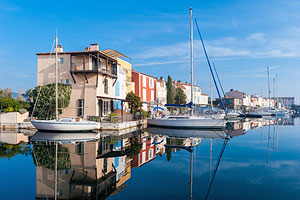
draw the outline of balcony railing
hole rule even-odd
[[[111,69],[110,67],[106,68],[106,65],[102,63],[99,63],[99,65],[97,69],[94,65],[91,70],[89,67],[89,65],[86,65],[84,70],[83,65],[83,63],[72,63],[71,71],[75,73],[86,72],[97,72],[104,73],[104,74],[117,76],[117,65],[111,65]]]

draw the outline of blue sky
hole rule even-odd
[[[51,49],[56,29],[58,29],[59,40],[65,51],[73,51],[82,50],[91,43],[99,43],[101,51],[108,48],[117,50],[132,58],[133,69],[158,77],[170,74],[175,80],[190,81],[189,68],[189,8],[193,7],[207,47],[208,54],[213,57],[225,90],[236,89],[250,93],[261,93],[261,85],[263,89],[263,95],[267,96],[267,77],[266,66],[270,67],[271,80],[277,73],[278,77],[279,91],[280,96],[293,96],[300,97],[300,93],[297,87],[300,82],[299,76],[300,48],[300,2],[296,0],[235,0],[155,1],[59,1],[12,1],[0,0],[0,88],[10,87],[17,92],[21,87],[25,90],[36,86],[37,52],[47,52]],[[196,83],[202,88],[204,93],[209,93],[209,72],[196,30],[194,28],[195,44],[195,75]]]

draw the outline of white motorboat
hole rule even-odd
[[[238,117],[242,115],[243,113],[239,110],[234,109],[231,109],[227,110],[227,115],[229,119],[237,118]]]
[[[197,116],[201,116],[214,119],[223,119],[225,118],[225,114],[224,110],[223,110],[219,108],[210,106],[206,106],[202,107],[203,106],[199,106],[195,108],[194,114]]]
[[[215,119],[203,117],[184,115],[179,115],[175,116],[168,116],[161,118],[153,119],[149,119],[148,121],[148,125],[151,126],[161,127],[172,128],[193,129],[220,129],[224,128],[226,124],[224,119]]]
[[[100,128],[97,122],[90,121],[84,120],[77,118],[60,118],[62,119],[54,120],[31,120],[31,122],[35,128],[39,131],[43,131],[60,132],[76,132],[81,131],[79,132],[86,131],[90,131],[95,129]]]

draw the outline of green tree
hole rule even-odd
[[[42,166],[52,170],[55,170],[56,152],[56,146],[53,144],[41,142],[38,142],[33,145],[32,153],[34,164],[37,166]],[[57,168],[58,170],[69,169],[71,168],[71,163],[69,149],[59,144],[58,145],[57,163]]]
[[[132,92],[131,92],[127,94],[126,99],[127,100],[132,101],[132,103],[130,103],[131,113],[133,113],[133,114],[138,111],[139,111],[141,106],[142,106],[142,101],[141,103],[140,97],[139,97]]]
[[[167,86],[167,104],[174,104],[174,99],[173,86],[172,79],[170,75],[168,75]]]
[[[56,107],[55,102],[56,97],[55,94],[55,84],[50,84],[43,86],[39,86],[34,89],[31,92],[30,90],[25,93],[26,98],[30,101],[32,101],[32,105],[36,105],[33,112],[33,116],[38,118],[39,119],[55,119],[56,115],[55,108]],[[71,92],[72,90],[71,85],[67,84],[58,84],[58,102],[59,112],[61,113],[63,108],[65,108],[69,105],[71,96]]]
[[[19,154],[26,155],[26,156],[31,153],[31,149],[30,146],[26,145],[27,144],[22,142],[19,144],[11,144],[1,143],[0,146],[0,158],[7,158],[9,159]]]
[[[183,90],[180,88],[176,88],[175,103],[178,104],[186,104],[186,97],[187,97]]]
[[[166,149],[167,153],[167,161],[169,162],[171,159],[172,152],[172,148],[168,148]]]
[[[0,91],[0,98],[5,97],[12,98],[12,89],[11,88],[7,88],[2,90],[1,88]]]
[[[0,110],[2,110],[4,112],[16,112],[23,108],[22,103],[21,105],[19,101],[14,99],[10,97],[3,97],[1,98],[0,99]]]

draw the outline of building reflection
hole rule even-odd
[[[102,137],[98,141],[80,142],[76,144],[60,144],[58,154],[58,173],[57,180],[55,180],[55,169],[48,165],[42,164],[43,159],[49,159],[54,156],[48,154],[43,158],[39,157],[41,153],[35,152],[37,169],[37,188],[36,199],[55,198],[54,185],[57,184],[57,197],[60,199],[103,199],[110,195],[115,194],[126,186],[124,183],[131,177],[131,163],[132,159],[129,155],[134,151],[136,143],[134,143],[134,137],[128,138],[121,138]],[[38,150],[36,147],[43,145],[43,149],[46,151],[54,146],[52,142],[39,142],[34,144],[33,150]],[[62,163],[61,157],[68,157],[69,159],[70,165]],[[51,150],[49,154],[54,153]],[[49,160],[50,162],[54,160]]]
[[[96,139],[89,141],[78,141],[66,143],[59,143],[57,160],[58,166],[56,171],[54,167],[55,160],[54,141],[34,141],[33,146],[33,151],[35,160],[37,181],[36,196],[37,199],[54,199],[56,194],[58,199],[104,199],[121,191],[127,186],[132,174],[132,168],[139,168],[149,163],[154,160],[159,156],[166,154],[168,162],[171,158],[172,154],[177,151],[186,150],[192,153],[194,147],[200,144],[203,139],[210,139],[211,147],[210,158],[212,155],[212,139],[227,139],[229,135],[232,138],[243,135],[250,129],[257,129],[267,125],[283,124],[281,120],[267,120],[260,119],[256,120],[242,121],[231,122],[231,129],[226,131],[210,131],[184,130],[148,129],[149,132],[135,132],[119,134],[103,134]],[[212,170],[211,158],[210,159],[210,175]],[[183,133],[189,135],[189,137],[182,137]],[[55,192],[55,184],[57,184],[57,192]],[[55,174],[57,170],[57,179]]]

